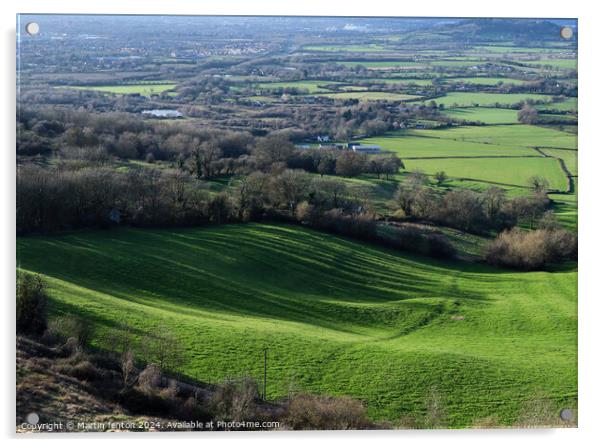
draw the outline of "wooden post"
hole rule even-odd
[[[266,401],[267,393],[267,353],[268,349],[264,347],[263,352],[264,350],[264,370],[263,391],[263,400]]]

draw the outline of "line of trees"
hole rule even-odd
[[[487,233],[492,230],[501,230],[511,228],[519,222],[526,222],[531,226],[545,211],[549,204],[549,200],[546,194],[547,183],[542,179],[534,178],[532,182],[537,185],[530,195],[507,198],[503,189],[494,187],[489,188],[482,192],[465,189],[453,189],[443,194],[429,186],[429,179],[423,172],[413,172],[399,185],[392,204],[396,211],[396,215],[422,220],[431,221],[472,233]],[[437,178],[438,183],[445,181],[446,177],[444,173],[438,173]]]
[[[199,129],[184,123],[148,123],[130,114],[116,113],[95,114],[58,109],[47,108],[35,111],[25,109],[20,112],[18,124],[17,155],[56,155],[65,164],[83,165],[89,162],[108,162],[113,158],[129,160],[138,159],[153,163],[157,161],[169,161],[180,169],[193,175],[198,179],[208,179],[219,175],[244,174],[257,170],[272,172],[283,168],[300,169],[310,172],[351,177],[366,173],[372,173],[379,177],[394,174],[404,165],[395,155],[372,157],[346,150],[315,149],[297,150],[290,139],[299,136],[293,133],[279,133],[266,137],[254,137],[246,132],[227,132],[208,129]]]
[[[493,265],[530,270],[541,269],[553,263],[577,259],[577,238],[573,233],[558,227],[541,226],[543,227],[530,231],[525,231],[518,228],[507,230],[499,234],[496,239],[487,245],[484,256],[486,261]]]

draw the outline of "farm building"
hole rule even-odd
[[[367,154],[377,154],[381,152],[381,147],[378,145],[369,145],[355,144],[353,145],[349,148],[355,152]]]
[[[333,149],[340,150],[344,148],[345,147],[341,144],[336,144],[332,143],[334,144],[320,144],[319,147],[321,149],[330,149],[335,150]]]
[[[179,111],[171,109],[155,109],[151,110],[145,110],[141,113],[146,116],[150,116],[156,118],[179,118],[183,116]]]

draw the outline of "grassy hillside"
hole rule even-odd
[[[476,420],[493,415],[498,423],[511,424],[535,398],[549,398],[555,407],[574,406],[577,392],[576,351],[577,316],[576,271],[517,273],[469,264],[440,262],[419,258],[296,227],[252,224],[177,230],[147,230],[125,229],[50,237],[18,238],[18,267],[43,274],[49,286],[54,312],[81,315],[95,328],[94,345],[112,348],[104,336],[120,321],[129,324],[138,337],[167,325],[187,349],[180,372],[211,382],[242,375],[262,376],[262,348],[269,347],[268,396],[272,399],[296,390],[358,397],[367,403],[371,416],[398,422],[402,415],[423,415],[430,400],[440,402],[449,425],[457,427],[473,424]]]

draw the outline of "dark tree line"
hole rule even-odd
[[[403,216],[416,219],[431,221],[462,230],[467,232],[480,233],[487,233],[492,230],[500,231],[504,229],[512,228],[520,222],[526,222],[531,226],[545,211],[549,204],[549,200],[545,192],[546,184],[534,178],[535,187],[531,195],[507,198],[503,189],[492,187],[482,192],[478,192],[465,189],[454,189],[443,194],[428,186],[428,177],[420,172],[414,172],[405,179],[399,186],[394,198],[394,207],[401,211]],[[445,177],[444,173],[438,173],[438,182]]]

